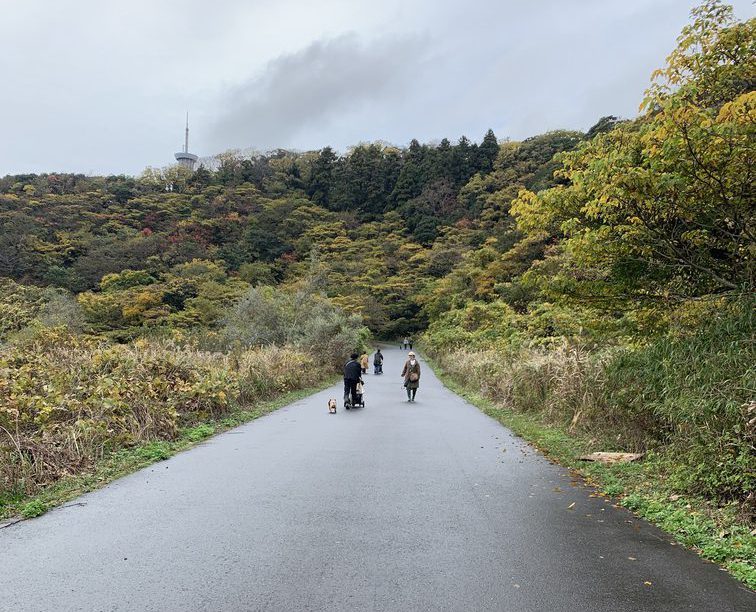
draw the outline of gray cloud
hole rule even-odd
[[[425,141],[462,135],[478,140],[489,126],[501,137],[521,138],[555,128],[586,129],[603,114],[634,115],[652,70],[662,65],[697,0],[345,0],[216,0],[211,6],[204,0],[131,0],[117,3],[98,0],[0,0],[3,9],[0,21],[0,173],[71,171],[94,173],[138,173],[146,166],[168,166],[183,140],[184,111],[191,111],[190,149],[205,157],[234,147],[314,149],[329,145],[341,150],[360,141],[383,140],[405,145],[412,137]],[[756,11],[752,0],[731,0],[740,19],[752,17]]]
[[[323,128],[349,115],[387,102],[400,96],[411,87],[411,82],[421,70],[424,62],[423,41],[418,38],[383,38],[367,42],[360,41],[355,34],[315,42],[298,52],[281,56],[270,62],[261,74],[226,92],[218,104],[221,112],[207,131],[206,139],[214,149],[251,147],[263,149],[296,145],[298,136],[315,128]]]

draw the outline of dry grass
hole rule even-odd
[[[310,356],[298,350],[272,347],[243,351],[233,355],[199,351],[162,342],[138,341],[129,345],[116,345],[50,330],[21,346],[6,347],[0,354],[0,492],[13,490],[28,493],[68,475],[82,472],[113,451],[152,441],[175,439],[180,429],[222,416],[240,404],[247,404],[315,384],[327,374]]]
[[[615,430],[616,418],[607,409],[605,366],[612,353],[592,354],[580,347],[564,345],[555,349],[524,349],[516,353],[507,353],[494,350],[459,350],[436,356],[446,372],[457,380],[467,381],[466,385],[480,390],[483,395],[519,412],[540,414],[546,421],[585,431],[591,431],[602,437]],[[625,418],[623,446],[635,450],[644,445],[645,435],[637,431],[645,428]]]

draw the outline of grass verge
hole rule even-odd
[[[88,472],[67,477],[60,480],[32,496],[10,492],[0,495],[0,521],[7,519],[18,520],[34,518],[83,494],[103,487],[114,480],[172,456],[197,444],[212,436],[261,417],[295,401],[327,388],[336,382],[336,378],[330,378],[322,384],[284,394],[272,400],[258,402],[254,406],[239,408],[221,418],[183,429],[175,441],[154,441],[114,452],[99,462]]]
[[[565,428],[543,423],[536,415],[515,412],[464,386],[447,374],[439,364],[426,356],[427,361],[443,384],[513,431],[551,459],[582,476],[586,482],[606,495],[616,498],[620,504],[672,535],[677,542],[696,552],[704,558],[717,563],[750,588],[756,591],[756,529],[739,515],[737,505],[718,506],[705,499],[682,496],[673,492],[665,483],[666,474],[670,471],[669,459],[649,452],[642,462],[609,465],[582,461],[578,458],[587,452],[590,445],[588,440],[578,435],[570,434]]]

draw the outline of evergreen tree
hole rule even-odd
[[[328,207],[330,202],[330,193],[333,186],[333,179],[334,167],[337,157],[331,147],[324,147],[320,152],[312,167],[309,181],[307,187],[307,192],[314,203]]]
[[[462,136],[452,151],[452,180],[457,185],[464,185],[473,173],[473,161],[475,152],[472,147],[469,140],[466,136]]]
[[[499,150],[498,141],[492,129],[489,129],[486,133],[478,149],[478,170],[483,173],[489,173],[493,168],[493,164],[498,154]]]
[[[425,156],[425,147],[421,145],[415,138],[410,143],[408,150],[405,154],[402,166],[395,186],[392,195],[395,202],[400,203],[405,202],[417,196],[421,193],[424,181],[423,170],[423,163]]]

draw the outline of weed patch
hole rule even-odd
[[[183,432],[183,437],[193,442],[199,441],[211,436],[215,433],[215,427],[209,424],[202,424],[195,427],[187,429]]]
[[[40,516],[46,512],[48,508],[45,503],[40,500],[32,500],[22,506],[20,512],[21,516],[27,519],[36,517]]]

